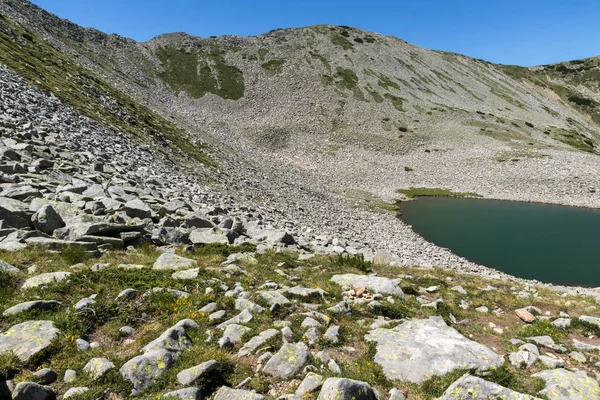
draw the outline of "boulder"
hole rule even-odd
[[[236,238],[234,237],[230,240],[226,232],[220,229],[216,228],[207,228],[203,229],[197,229],[193,230],[190,234],[189,239],[194,245],[201,244],[228,244]]]
[[[596,380],[587,376],[585,371],[572,372],[565,369],[544,370],[531,376],[543,379],[546,385],[544,389],[538,393],[545,395],[550,400],[579,400],[596,399],[600,398],[600,388]]]
[[[375,392],[368,383],[344,378],[328,378],[323,384],[321,391],[318,397],[318,400],[377,400],[378,398]]]
[[[255,336],[252,338],[240,349],[238,353],[238,357],[243,357],[252,354],[259,348],[265,344],[268,340],[274,337],[280,333],[277,329],[268,329]]]
[[[312,393],[316,391],[322,387],[324,380],[323,376],[316,374],[310,371],[305,377],[296,390],[295,394],[299,396],[304,396],[307,394]]]
[[[41,207],[31,218],[33,224],[36,229],[50,235],[57,229],[64,227],[65,223],[59,214],[55,210],[51,205],[47,204]]]
[[[375,362],[382,366],[384,373],[389,380],[401,380],[416,383],[422,382],[435,375],[442,376],[456,369],[475,369],[479,371],[483,371],[503,364],[503,358],[484,346],[465,337],[453,328],[447,326],[441,317],[431,317],[427,319],[415,319],[409,320],[391,329],[379,328],[370,331],[364,338],[368,341],[377,343],[377,351],[375,357]]]
[[[177,374],[177,379],[180,384],[185,386],[194,383],[198,379],[209,374],[216,369],[218,364],[216,360],[211,360],[188,369],[182,371]]]
[[[242,337],[247,333],[251,331],[251,329],[240,325],[234,324],[229,324],[225,330],[222,337],[219,342],[220,347],[224,347],[228,342],[232,345],[238,345],[242,343]]]
[[[52,370],[48,368],[44,368],[42,369],[37,371],[32,375],[34,376],[36,381],[41,384],[44,385],[48,385],[54,383],[58,378],[58,376],[55,371]]]
[[[40,385],[36,383],[32,382],[22,382],[17,384],[15,388],[12,393],[12,400],[56,400],[56,395],[50,387]]]
[[[2,260],[0,260],[0,272],[11,273],[18,274],[22,272],[17,268],[6,262]]]
[[[185,388],[174,391],[168,392],[161,396],[161,399],[169,399],[192,400],[204,400],[205,397],[200,389],[193,387]]]
[[[88,391],[89,391],[89,387],[76,387],[68,389],[65,393],[64,392],[63,399],[67,399],[73,397],[82,395]]]
[[[52,238],[38,237],[32,237],[25,240],[28,246],[33,246],[42,247],[51,250],[64,250],[70,248],[79,248],[85,251],[96,251],[98,247],[96,243],[90,242],[83,242],[64,240],[56,239]]]
[[[123,378],[130,381],[133,385],[133,394],[136,395],[149,387],[157,381],[163,375],[166,370],[174,364],[177,358],[177,352],[171,351],[164,349],[146,351],[143,355],[137,356],[126,362],[119,370]]]
[[[402,290],[398,285],[401,279],[392,279],[374,276],[353,274],[344,274],[340,275],[335,275],[331,277],[331,281],[338,284],[344,288],[353,289],[359,287],[363,287],[374,293],[386,294],[398,296],[402,298],[406,297]]]
[[[272,376],[283,379],[290,379],[296,375],[308,360],[308,348],[305,343],[300,342],[295,344],[288,343],[284,344],[278,352],[272,357],[269,360],[263,369],[263,372]]]
[[[85,372],[93,379],[97,379],[104,375],[107,372],[116,366],[106,358],[93,358],[84,366],[83,371]]]
[[[21,287],[21,290],[25,290],[60,282],[67,280],[71,273],[69,272],[52,272],[50,273],[45,273],[29,278],[25,281]]]
[[[153,270],[174,270],[189,269],[197,264],[195,260],[179,256],[173,253],[168,252],[160,255],[153,265]]]
[[[486,400],[495,399],[518,400],[540,400],[532,396],[520,393],[491,382],[486,381],[480,378],[465,374],[451,385],[447,389],[444,393],[438,400]]]
[[[219,389],[215,395],[214,400],[263,400],[264,396],[251,391],[242,390],[238,389],[233,389],[224,386]]]
[[[18,304],[4,311],[2,315],[7,316],[13,315],[25,312],[34,311],[32,310],[40,311],[55,310],[63,305],[59,302],[51,300],[47,301],[41,300],[35,301],[30,301]]]
[[[21,361],[26,362],[32,357],[48,348],[52,343],[61,333],[54,325],[53,321],[28,321],[13,326],[5,332],[0,334],[0,353],[12,351]]]
[[[152,217],[152,211],[148,205],[138,198],[133,200],[129,201],[124,205],[122,209],[129,217],[134,218],[138,218],[143,219]]]

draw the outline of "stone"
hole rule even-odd
[[[401,380],[419,384],[435,375],[444,375],[456,369],[474,369],[482,371],[503,365],[503,359],[487,347],[465,337],[453,328],[447,326],[441,317],[431,317],[427,319],[411,319],[391,329],[379,328],[370,331],[364,338],[368,341],[377,343],[377,351],[375,357],[375,362],[382,366],[384,373],[389,380]]]
[[[589,323],[597,326],[600,327],[600,318],[596,317],[588,316],[583,315],[585,316],[580,316],[579,319],[581,321]]]
[[[520,393],[491,382],[485,381],[484,379],[466,374],[450,385],[438,400],[489,400],[493,399],[516,400],[540,400],[532,396]]]
[[[73,307],[74,309],[78,311],[89,308],[90,307],[95,304],[95,300],[96,295],[92,295],[92,296],[79,300]]]
[[[564,360],[543,355],[540,355],[540,360],[543,365],[548,368],[553,369],[560,368],[564,367],[565,363]]]
[[[224,386],[217,391],[213,400],[263,400],[264,396],[251,391],[244,390],[238,389],[232,389],[228,387]]]
[[[175,326],[168,329],[156,339],[152,341],[143,347],[142,351],[146,352],[154,350],[166,349],[175,352],[181,351],[190,348],[193,344],[191,339],[187,333],[185,328]]]
[[[305,377],[298,387],[295,393],[296,395],[301,396],[315,392],[322,387],[324,380],[323,376],[316,374],[310,371]]]
[[[328,378],[323,384],[322,388],[318,397],[318,400],[377,400],[378,398],[375,392],[368,383],[344,378]]]
[[[558,327],[563,329],[567,329],[571,324],[571,319],[569,318],[557,318],[556,320],[552,321],[552,324]]]
[[[65,223],[62,218],[49,203],[41,207],[31,218],[33,224],[36,229],[50,235],[57,229],[64,227]]]
[[[221,320],[225,317],[226,313],[226,311],[224,310],[218,310],[220,311],[216,311],[210,314],[208,319],[209,319],[210,322],[216,322]]]
[[[59,250],[57,251],[65,250],[71,248],[78,248],[84,251],[96,251],[98,248],[97,244],[93,242],[84,242],[65,240],[51,238],[41,237],[32,237],[25,240],[26,244],[29,246],[40,247],[45,248],[49,250]]]
[[[71,274],[70,272],[53,272],[49,273],[45,273],[29,278],[25,281],[21,287],[21,290],[26,290],[59,282],[62,282],[68,279]]]
[[[253,317],[251,313],[246,309],[236,316],[218,325],[217,324],[217,328],[222,330],[226,328],[228,326],[232,324],[244,324],[248,323],[253,320]]]
[[[225,329],[222,337],[219,341],[220,347],[225,347],[224,345],[228,343],[234,346],[242,344],[242,337],[247,333],[251,331],[251,329],[240,325],[234,324],[229,324]]]
[[[88,373],[89,377],[95,380],[103,376],[107,372],[116,366],[106,358],[93,358],[84,366],[83,371]]]
[[[513,367],[526,369],[530,367],[538,361],[539,361],[539,357],[537,354],[523,350],[519,350],[521,351],[510,353],[509,356],[509,361]]]
[[[351,315],[352,313],[350,305],[345,301],[341,301],[341,302],[331,307],[327,308],[327,311],[329,311],[332,313],[339,315]]]
[[[55,382],[58,378],[58,376],[55,371],[52,370],[48,368],[44,368],[35,372],[33,375],[38,383],[42,384],[43,385],[48,385]]]
[[[192,268],[194,269],[190,269],[178,271],[173,273],[172,276],[173,279],[195,279],[199,276],[200,270],[200,268]]]
[[[277,291],[258,291],[257,294],[265,300],[270,307],[275,306],[286,306],[292,303],[287,298]]]
[[[75,387],[69,389],[64,393],[63,398],[63,399],[67,399],[72,397],[81,395],[89,391],[89,387]]]
[[[154,264],[153,267],[154,270],[177,270],[188,269],[196,265],[197,263],[195,260],[179,256],[173,253],[167,252],[160,255]]]
[[[206,229],[197,229],[193,230],[190,234],[189,239],[192,243],[196,245],[201,244],[229,244],[230,241],[226,234],[220,229],[216,228],[208,228]]]
[[[63,378],[63,382],[68,383],[70,383],[76,380],[77,376],[77,372],[75,370],[69,369],[65,371]]]
[[[122,210],[131,218],[138,218],[143,219],[152,217],[152,211],[148,205],[138,198],[133,200],[129,201],[124,205]]]
[[[48,348],[52,343],[61,333],[54,325],[53,321],[28,321],[13,326],[5,332],[0,334],[0,354],[6,352],[12,351],[21,361],[26,362],[32,357]]]
[[[274,337],[280,333],[277,329],[268,329],[255,336],[252,338],[240,349],[238,353],[238,357],[244,357],[248,355],[253,354],[256,350],[262,346],[270,339]]]
[[[235,309],[240,311],[247,310],[252,313],[261,313],[265,311],[265,309],[261,306],[249,300],[243,298],[239,298],[235,300]]]
[[[50,387],[40,385],[36,383],[32,382],[22,382],[17,384],[15,388],[12,393],[12,400],[55,400],[56,396]]]
[[[392,279],[367,275],[349,274],[345,274],[341,275],[335,275],[331,277],[331,281],[338,284],[343,287],[351,289],[358,287],[363,287],[373,293],[388,294],[398,296],[402,298],[406,297],[402,290],[398,285],[401,279]]]
[[[30,301],[18,304],[5,310],[2,315],[5,316],[15,315],[21,313],[33,311],[43,311],[54,310],[63,306],[60,302],[52,300],[45,301],[43,300],[39,300],[35,301]]]
[[[6,262],[2,260],[0,260],[0,272],[10,273],[19,274],[22,272],[17,268]]]
[[[333,344],[335,344],[339,342],[339,326],[332,326],[330,327],[329,327],[325,333],[324,332],[323,338]]]
[[[185,388],[174,391],[168,392],[161,396],[161,399],[169,399],[192,400],[204,400],[205,397],[200,389],[193,387]]]
[[[91,346],[90,343],[83,339],[78,338],[76,341],[77,350],[80,351],[85,351],[89,350]]]
[[[536,317],[529,311],[525,308],[523,308],[515,310],[516,315],[523,321],[527,323],[531,323],[535,321]]]
[[[267,363],[263,369],[263,372],[272,376],[283,379],[290,379],[296,375],[308,360],[308,348],[305,343],[300,342],[295,344],[287,343],[283,345],[280,349]]]
[[[403,392],[396,388],[392,388],[389,392],[389,400],[406,400],[406,397]]]
[[[163,375],[165,371],[175,363],[177,356],[177,352],[171,351],[163,348],[161,349],[148,351],[141,355],[135,357],[126,362],[119,370],[123,378],[130,381],[133,385],[133,394],[136,395],[149,387],[159,379]]]
[[[119,331],[120,333],[126,336],[131,336],[135,333],[135,329],[133,327],[129,326],[124,326],[119,329]]]
[[[544,389],[538,393],[545,395],[550,400],[559,400],[568,399],[579,400],[596,399],[600,398],[600,388],[596,380],[587,376],[585,371],[572,372],[565,369],[554,369],[539,372],[531,376],[536,378],[540,378],[544,380],[546,385]]]
[[[209,374],[216,369],[218,365],[217,361],[211,360],[182,371],[177,374],[177,379],[180,384],[185,386],[194,383],[198,379]]]
[[[306,317],[301,324],[301,327],[320,327],[321,325],[321,323],[310,317]]]
[[[588,360],[587,359],[583,353],[572,351],[574,352],[569,353],[569,357],[574,361],[580,363],[584,363]]]

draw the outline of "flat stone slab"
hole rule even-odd
[[[377,400],[378,398],[374,391],[368,383],[344,378],[329,378],[324,382],[320,393],[317,400]]]
[[[300,342],[295,344],[289,343],[284,344],[278,352],[272,357],[268,361],[263,370],[266,374],[283,379],[288,379],[295,376],[308,360],[308,348],[305,343]]]
[[[19,269],[8,263],[2,260],[0,260],[0,272],[12,273],[16,274],[20,274],[21,272]]]
[[[555,369],[542,371],[531,376],[536,378],[540,378],[544,380],[546,384],[545,388],[538,393],[545,395],[550,400],[588,400],[600,398],[600,388],[596,380],[587,376],[586,372],[582,371],[576,372],[572,372],[565,369]]]
[[[60,302],[52,300],[46,301],[40,300],[35,301],[30,301],[21,303],[9,308],[3,312],[2,316],[8,316],[30,311],[37,310],[41,311],[52,310],[56,309],[62,306]]]
[[[13,326],[7,331],[0,335],[0,353],[12,351],[21,361],[25,362],[35,355],[41,352],[51,345],[53,340],[57,338],[62,333],[54,325],[53,321],[28,321]]]
[[[171,270],[190,269],[198,263],[195,260],[179,256],[173,253],[164,253],[159,256],[153,266],[153,270]]]
[[[85,251],[97,251],[97,244],[93,242],[82,242],[63,240],[51,238],[39,237],[33,237],[25,240],[28,246],[37,246],[46,248],[52,250],[63,250],[70,247],[76,247],[80,248]]]
[[[251,391],[242,390],[238,389],[232,389],[228,387],[222,386],[217,392],[213,400],[263,400],[264,396]]]
[[[492,399],[513,400],[539,400],[538,398],[525,394],[520,393],[491,382],[486,381],[480,378],[465,374],[451,385],[438,400],[488,400]]]
[[[406,297],[402,290],[398,285],[400,279],[392,279],[374,276],[353,274],[344,274],[332,276],[330,280],[335,283],[336,283],[345,288],[352,289],[359,287],[363,287],[374,293],[394,295],[404,298]]]
[[[427,319],[413,319],[405,322],[391,329],[379,328],[372,330],[365,336],[366,341],[377,342],[377,352],[375,356],[375,362],[381,365],[387,378],[391,380],[401,380],[416,383],[422,382],[435,375],[442,376],[456,369],[474,369],[481,371],[502,365],[504,361],[502,357],[492,351],[488,347],[468,339],[453,328],[447,326],[441,317],[431,317]]]
[[[274,337],[280,333],[277,329],[268,329],[255,336],[252,338],[239,350],[238,355],[239,357],[243,357],[251,354],[255,352],[258,348],[262,346],[270,339]]]
[[[128,361],[121,367],[119,371],[124,379],[129,380],[134,385],[133,394],[136,395],[156,382],[163,375],[165,371],[175,363],[177,356],[177,352],[170,351],[165,349],[147,351],[144,355],[137,356]]]
[[[21,290],[25,290],[35,288],[46,285],[64,281],[72,274],[69,272],[53,272],[51,273],[44,273],[27,279],[22,285]]]

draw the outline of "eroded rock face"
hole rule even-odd
[[[374,293],[395,295],[405,299],[405,295],[402,290],[398,285],[399,279],[392,279],[367,275],[349,274],[343,274],[341,275],[334,275],[330,280],[338,284],[344,288],[348,288],[351,289],[359,287],[363,287]]]
[[[466,374],[451,385],[438,400],[488,400],[492,399],[513,400],[540,400],[535,397],[517,392],[486,380]]]
[[[531,376],[543,379],[546,384],[545,388],[538,393],[545,395],[549,400],[588,400],[600,398],[600,388],[596,380],[588,376],[585,371],[572,372],[565,369],[556,369],[552,370],[544,370]]]
[[[61,333],[54,325],[53,321],[28,321],[13,326],[7,331],[0,335],[0,353],[12,351],[21,361],[25,362],[37,354],[43,351],[51,345],[53,340],[57,338]]]
[[[329,378],[324,383],[318,398],[318,400],[377,400],[378,398],[370,385],[365,382],[342,378]]]
[[[401,380],[416,383],[422,382],[434,375],[444,375],[455,369],[469,369],[486,370],[503,364],[504,359],[483,345],[468,339],[453,328],[447,326],[441,317],[431,317],[427,319],[413,319],[405,322],[392,329],[379,328],[372,330],[365,336],[366,341],[377,342],[377,351],[374,361],[381,365],[387,378],[391,380]]]

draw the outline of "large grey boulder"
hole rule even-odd
[[[177,358],[177,352],[171,351],[164,349],[147,351],[142,355],[134,357],[125,363],[119,370],[124,379],[129,380],[133,385],[133,394],[136,395],[149,387],[157,381],[164,374],[166,370],[174,364]]]
[[[305,377],[296,390],[295,394],[299,396],[304,396],[309,393],[312,393],[322,387],[324,380],[323,376],[316,374],[310,371]]]
[[[252,338],[239,350],[238,355],[239,357],[243,357],[251,354],[255,352],[258,348],[262,346],[270,339],[274,337],[280,333],[277,329],[268,329],[255,336]]]
[[[318,397],[318,400],[379,400],[375,392],[368,383],[344,378],[328,378],[323,384],[321,391]]]
[[[0,260],[0,272],[18,274],[22,272],[17,268],[10,264],[2,260]]]
[[[498,355],[485,346],[475,342],[465,337],[453,328],[447,326],[441,317],[431,317],[427,319],[413,319],[405,322],[391,329],[379,328],[370,331],[364,338],[368,341],[377,343],[377,351],[375,357],[375,362],[381,365],[387,378],[391,380],[401,380],[416,383],[422,382],[436,375],[442,376],[456,369],[475,369],[481,371],[502,365],[504,361],[502,357]]]
[[[242,343],[242,337],[247,333],[251,331],[251,329],[241,325],[235,324],[229,324],[225,329],[222,337],[219,342],[220,346],[222,347],[228,344],[234,345],[238,345]]]
[[[219,389],[215,395],[214,400],[263,400],[264,396],[261,395],[254,392],[244,390],[236,389],[232,389],[224,386]]]
[[[64,393],[63,398],[64,399],[66,399],[82,395],[88,391],[89,391],[89,387],[74,387],[69,389]]]
[[[30,223],[25,217],[18,213],[4,206],[0,205],[0,218],[3,222],[3,227],[11,227],[17,229],[26,229],[30,227]]]
[[[41,207],[31,218],[33,224],[36,229],[50,235],[57,229],[64,227],[65,223],[59,214],[55,210],[51,205],[47,204]]]
[[[600,318],[591,316],[585,316],[585,315],[579,317],[579,320],[595,325],[600,327]]]
[[[278,352],[274,356],[269,359],[263,370],[264,373],[278,378],[289,379],[296,375],[308,360],[308,347],[302,342],[300,342],[295,344],[289,343],[284,344]]]
[[[581,400],[596,399],[600,398],[600,388],[598,383],[595,379],[588,377],[585,371],[572,372],[565,369],[556,369],[552,370],[544,370],[531,376],[543,379],[546,385],[544,389],[538,393],[545,395],[550,400]]]
[[[153,270],[174,270],[189,269],[197,264],[195,260],[179,256],[173,253],[168,252],[160,255],[153,265]]]
[[[17,384],[15,388],[12,393],[13,400],[55,400],[56,396],[50,387],[40,385],[36,383],[32,382],[22,382]]]
[[[265,300],[269,306],[285,306],[292,303],[286,297],[277,291],[258,291],[257,294]]]
[[[203,229],[197,229],[193,230],[190,234],[189,239],[193,244],[228,244],[234,240],[235,238],[230,239],[225,231],[217,228],[207,228]]]
[[[405,299],[405,295],[402,290],[398,285],[401,279],[392,279],[374,276],[353,274],[343,274],[341,275],[335,275],[331,277],[331,281],[338,284],[344,288],[353,289],[359,287],[363,287],[374,293],[395,295]]]
[[[83,371],[85,372],[93,379],[97,379],[104,375],[107,372],[114,368],[116,366],[112,362],[105,358],[93,358],[84,366]]]
[[[246,309],[241,312],[241,313],[230,319],[218,325],[217,328],[223,330],[228,326],[234,324],[245,324],[250,322],[253,318],[252,314]]]
[[[205,397],[200,389],[193,387],[185,388],[174,391],[168,392],[161,396],[161,399],[165,399],[165,400],[169,399],[192,400],[204,400]]]
[[[179,383],[184,386],[189,385],[196,381],[198,379],[209,374],[216,369],[218,364],[216,360],[211,360],[198,365],[193,367],[182,371],[177,374],[177,378]]]
[[[31,311],[42,311],[53,310],[58,308],[62,306],[60,302],[52,300],[47,301],[41,300],[31,301],[21,303],[7,309],[3,312],[2,316],[8,316]]]
[[[45,273],[29,278],[25,281],[21,287],[21,290],[25,290],[60,282],[67,280],[71,273],[69,272],[64,272],[59,272]]]
[[[193,345],[191,339],[187,333],[185,328],[175,326],[168,329],[156,339],[144,346],[142,350],[146,352],[154,350],[165,349],[176,352],[188,349]]]
[[[122,209],[129,217],[134,218],[138,218],[143,219],[152,217],[152,211],[148,205],[139,199],[135,199],[127,202]]]
[[[480,378],[465,374],[451,385],[438,400],[488,400],[492,399],[515,400],[540,400],[535,397],[517,392],[494,383],[486,381]]]
[[[52,343],[61,333],[54,325],[53,321],[28,321],[13,326],[5,332],[0,334],[0,354],[6,352],[12,351],[21,361],[26,362],[32,357],[48,348]]]

